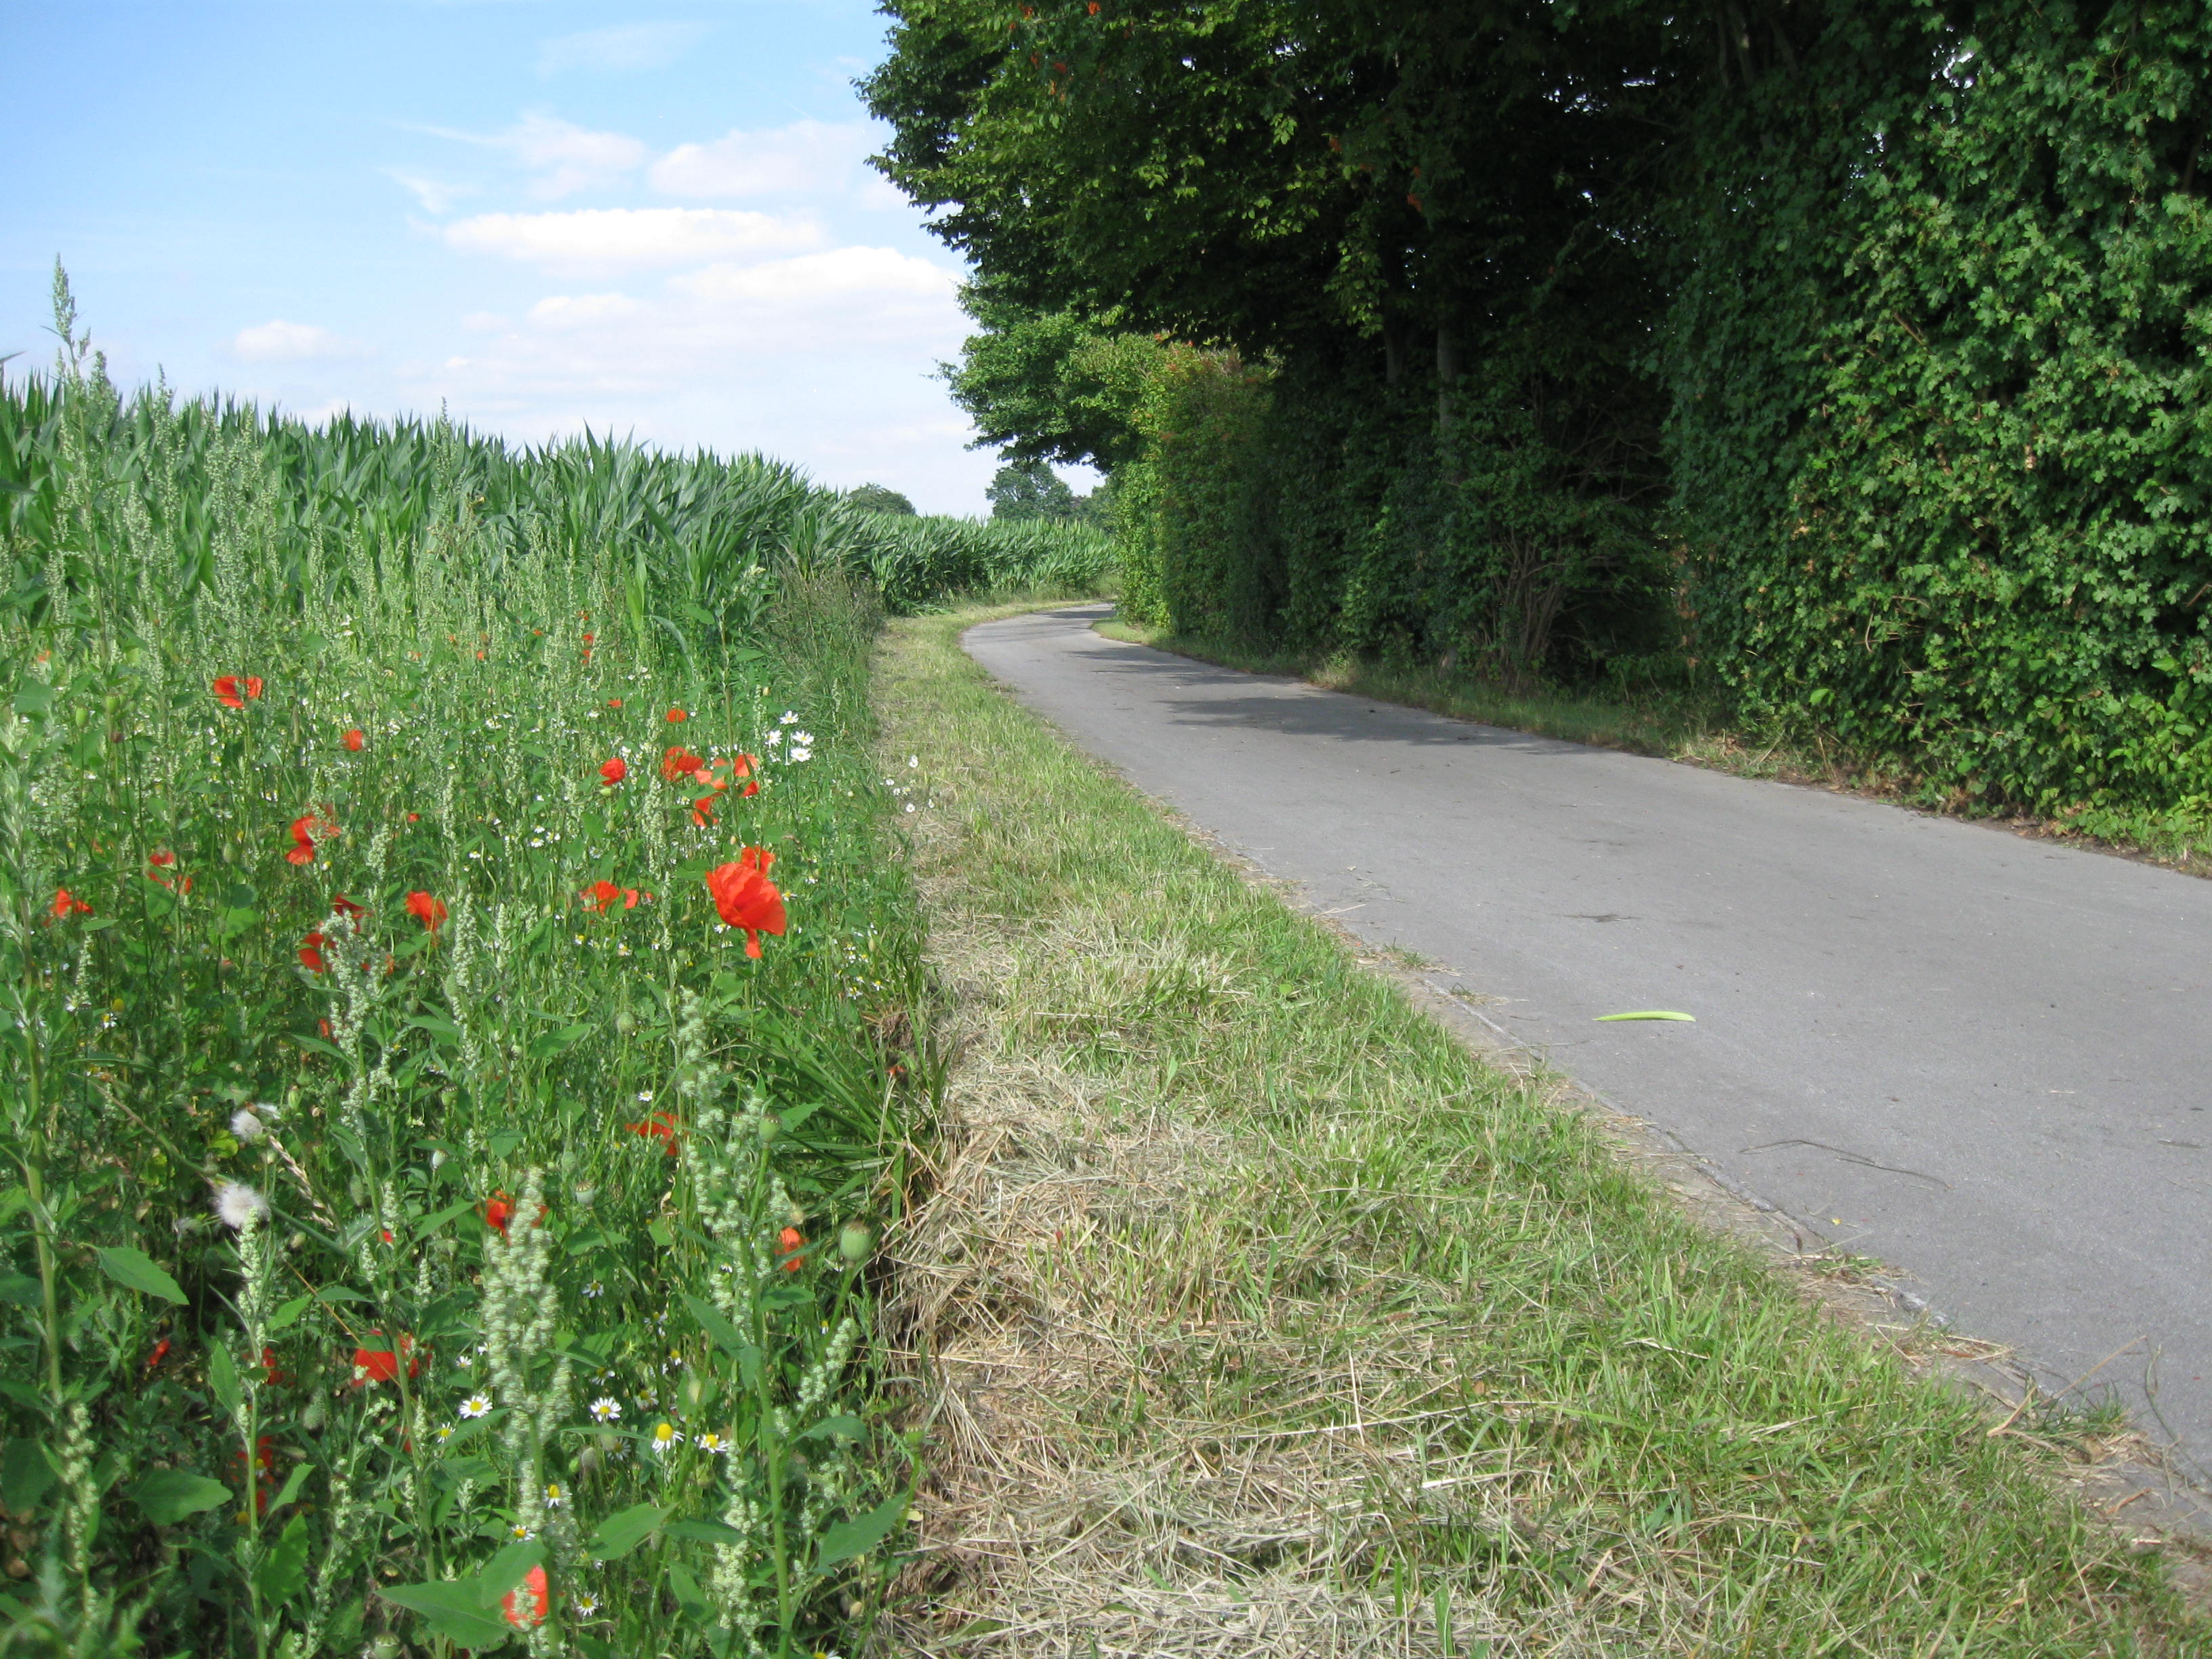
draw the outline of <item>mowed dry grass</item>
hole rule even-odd
[[[942,1004],[934,1037],[951,1057],[925,1200],[895,1237],[890,1321],[909,1364],[927,1461],[918,1553],[885,1636],[895,1651],[951,1655],[2179,1655],[2206,1650],[2206,1632],[2166,1586],[2163,1566],[2082,1513],[2056,1487],[2057,1448],[2005,1435],[1965,1395],[1917,1379],[1892,1351],[1830,1317],[1747,1247],[1699,1227],[1538,1081],[1491,1070],[1320,927],[1241,878],[989,685],[957,647],[959,618],[898,624],[879,663],[887,755],[917,757],[929,806],[910,820]]]

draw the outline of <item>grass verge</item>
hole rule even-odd
[[[1246,672],[1290,676],[1319,686],[1515,730],[1687,763],[1741,776],[1808,785],[2001,824],[2016,833],[2135,857],[2199,876],[2212,876],[2212,828],[2201,817],[2113,806],[2086,807],[2063,819],[2044,818],[1960,791],[1943,793],[1895,762],[1855,753],[1820,732],[1753,732],[1733,720],[1722,702],[1680,692],[1604,695],[1549,689],[1514,691],[1466,674],[1428,665],[1395,665],[1342,654],[1317,658],[1307,653],[1264,651],[1113,619],[1097,625],[1109,637]]]
[[[2159,1655],[2202,1652],[2212,1632],[2181,1605],[2157,1556],[2141,1554],[2056,1492],[2057,1448],[2008,1430],[1810,1304],[1746,1247],[1698,1227],[1538,1084],[1490,1069],[1318,925],[1242,881],[1168,818],[995,690],[957,646],[974,613],[895,623],[878,666],[886,750],[927,788],[914,851],[952,1054],[930,1194],[898,1232],[884,1331],[908,1353],[932,1429],[920,1548],[891,1635],[912,1652],[1045,1655],[1593,1654]]]

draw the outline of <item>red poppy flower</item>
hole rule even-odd
[[[310,812],[294,820],[289,832],[294,844],[285,853],[287,860],[302,867],[314,860],[317,841],[339,834],[338,828],[320,813]]]
[[[713,809],[713,796],[709,795],[695,800],[692,805],[691,817],[696,825],[702,827],[710,825],[715,822],[715,815]]]
[[[608,699],[606,706],[610,708],[619,710],[623,707],[623,700],[619,698]]]
[[[410,891],[405,897],[404,907],[408,914],[420,920],[434,936],[447,915],[447,909],[444,904],[427,891]]]
[[[73,896],[65,887],[58,890],[51,906],[51,914],[57,919],[64,918],[72,914],[88,915],[92,913],[91,906]]]
[[[653,1115],[646,1121],[629,1123],[626,1127],[630,1132],[648,1139],[658,1138],[664,1141],[665,1152],[673,1157],[678,1152],[677,1139],[678,1132],[678,1121],[672,1113],[665,1111]]]
[[[303,939],[298,952],[299,960],[309,971],[319,974],[326,971],[326,963],[319,947],[328,942],[325,935],[319,931],[310,931]]]
[[[366,908],[349,899],[346,895],[341,893],[335,896],[332,902],[332,914],[343,915],[356,919],[365,916],[368,913]]]
[[[352,728],[344,732],[342,740],[344,747],[350,752],[360,752],[365,745],[365,735],[362,728]]]
[[[760,787],[756,775],[760,763],[757,757],[744,752],[735,757],[732,764],[732,776],[738,780],[750,780],[741,792],[742,796],[748,798],[757,795]]]
[[[160,1340],[146,1362],[146,1370],[150,1371],[158,1366],[169,1352],[172,1345],[170,1339],[165,1336]]]
[[[704,764],[701,757],[678,745],[665,750],[661,767],[664,775],[672,783],[696,775]]]
[[[786,930],[786,915],[781,894],[767,876],[775,859],[774,853],[755,847],[745,847],[737,862],[725,864],[707,873],[705,879],[723,922],[747,933],[746,956],[757,959],[763,954],[758,934],[764,933],[781,937]]]
[[[543,1624],[550,1610],[550,1590],[546,1572],[542,1565],[532,1566],[523,1581],[504,1596],[501,1606],[507,1623],[519,1628],[529,1629]]]
[[[290,1382],[289,1375],[282,1370],[273,1346],[264,1346],[261,1357],[265,1382],[270,1386],[277,1386]]]
[[[353,1385],[395,1381],[398,1374],[400,1356],[406,1356],[408,1376],[411,1379],[419,1375],[422,1358],[411,1335],[401,1334],[395,1347],[388,1344],[381,1352],[366,1346],[357,1346],[353,1358],[355,1370]],[[369,1341],[381,1341],[384,1335],[380,1330],[368,1333]]]
[[[168,849],[157,849],[148,854],[148,878],[159,885],[187,893],[191,890],[191,878],[185,876],[179,884],[172,873],[177,862],[176,855]]]
[[[411,811],[406,814],[406,821],[411,823],[419,821],[419,814]]]
[[[665,717],[666,722],[670,724],[681,723],[688,720],[687,711],[678,707],[670,708]]]
[[[782,1265],[786,1272],[794,1273],[800,1271],[804,1260],[801,1251],[805,1241],[800,1232],[796,1228],[787,1227],[781,1231],[779,1239],[779,1248],[785,1259]]]
[[[325,1017],[318,1020],[319,1035],[325,1041],[331,1040],[333,1034],[330,1021]]]
[[[234,674],[217,677],[212,683],[212,691],[218,701],[227,707],[234,709],[242,709],[247,699],[258,699],[263,695],[264,683],[260,678],[251,676],[241,678]]]
[[[514,1204],[504,1192],[499,1192],[487,1200],[483,1208],[483,1218],[486,1224],[495,1230],[504,1237],[507,1233],[508,1224],[514,1212]]]
[[[625,760],[620,757],[615,757],[604,763],[599,769],[599,774],[606,785],[611,787],[620,785],[627,776],[627,767]]]

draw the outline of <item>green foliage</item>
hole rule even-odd
[[[894,57],[869,82],[873,106],[896,130],[882,165],[980,264],[969,308],[982,325],[953,382],[989,436],[1015,455],[1099,458],[1130,490],[1120,517],[1126,604],[1187,629],[1492,661],[1507,676],[1586,672],[1627,635],[1647,646],[1660,610],[1650,575],[1659,401],[1638,336],[1662,301],[1642,222],[1680,44],[1651,8],[1603,6],[1564,21],[1551,9],[1460,5],[1414,13],[1295,0],[1192,9],[1048,3],[1009,21],[977,0],[899,0]]]
[[[2212,106],[2212,34],[2197,7],[1897,7],[1878,19],[1836,5],[1810,48],[1706,109],[1685,240],[1697,258],[1681,282],[1670,332],[1678,495],[1702,652],[1754,710],[1798,712],[1866,750],[1905,757],[1939,789],[2067,813],[2152,805],[2201,822],[2212,815],[2212,543],[2208,543],[2207,343],[2212,343],[2212,240],[2198,159]]]
[[[854,507],[872,511],[913,517],[916,511],[911,501],[902,494],[879,484],[864,483],[846,492],[845,499]]]
[[[1205,8],[1052,0],[1009,15],[980,0],[894,0],[893,57],[868,82],[872,106],[895,129],[881,164],[982,271],[962,393],[1012,454],[1101,453],[1117,420],[1143,447],[1114,455],[1130,505],[1118,528],[1133,615],[1264,643],[1474,664],[1507,684],[1589,678],[1666,659],[1736,696],[1752,721],[1810,728],[1920,774],[1938,796],[2033,806],[2096,829],[2151,811],[2198,836],[2212,824],[2212,598],[2204,360],[2212,295],[2203,150],[2212,117],[2212,32],[2191,6],[1901,0],[1863,3],[1355,6],[1342,0],[1253,0]],[[1085,355],[1157,332],[1242,368],[1206,377],[1136,349],[1127,364],[1157,391],[1107,398]]]
[[[1004,523],[1040,520],[1065,520],[1073,517],[1076,500],[1070,486],[1042,461],[1011,462],[999,468],[985,494],[993,505],[992,519]]]
[[[1107,471],[1137,458],[1140,447],[1133,420],[1136,404],[1163,347],[1150,336],[1121,332],[1086,322],[1072,311],[1041,313],[998,295],[988,280],[977,280],[963,290],[962,305],[981,328],[963,344],[962,363],[946,369],[955,399],[975,418],[982,444],[997,446],[1015,462],[1090,463]]]

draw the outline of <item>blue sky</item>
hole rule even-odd
[[[48,361],[52,260],[66,264],[84,320],[125,383],[162,371],[181,390],[222,388],[312,417],[341,407],[377,415],[438,409],[520,442],[592,427],[663,446],[765,450],[839,487],[876,480],[907,492],[924,511],[980,512],[996,457],[964,447],[973,431],[933,374],[967,331],[955,303],[960,263],[921,229],[921,216],[862,162],[880,143],[850,84],[883,54],[884,19],[850,0],[623,6],[550,0],[296,0],[274,4],[0,1],[0,56],[9,64],[0,142],[11,161],[0,190],[0,353],[22,352],[6,374]]]

